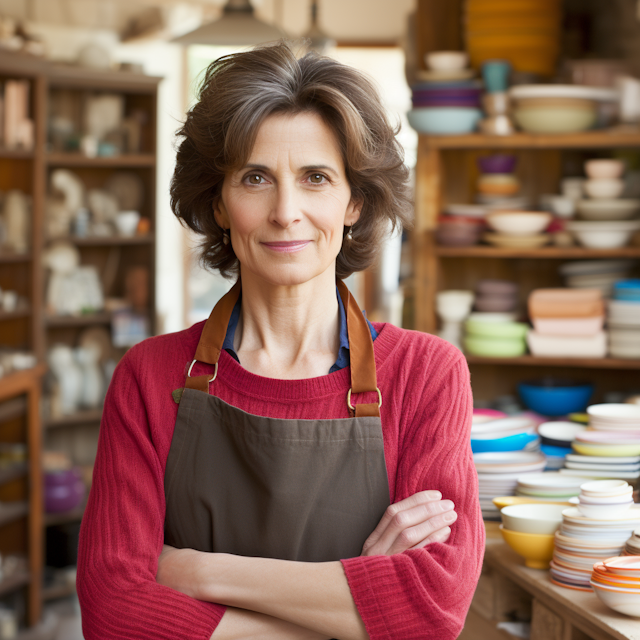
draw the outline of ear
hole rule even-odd
[[[345,226],[352,226],[359,220],[361,211],[364,203],[361,197],[356,198],[352,197],[347,208],[344,223]]]
[[[230,229],[230,224],[229,217],[225,206],[220,194],[212,202],[212,208],[214,213],[214,217],[218,225],[223,229]]]

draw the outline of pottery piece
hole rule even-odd
[[[30,222],[30,204],[29,199],[21,190],[13,189],[6,194],[4,202],[3,212],[5,228],[5,243],[10,250],[16,253],[21,254],[27,253],[29,246]]]
[[[53,417],[74,414],[78,409],[82,399],[83,387],[82,370],[75,361],[73,350],[66,345],[56,344],[49,350],[47,358],[51,370],[57,383],[52,402],[52,411]]]

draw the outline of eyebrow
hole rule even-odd
[[[322,170],[329,171],[335,174],[339,174],[335,168],[328,165],[315,164],[313,165],[308,165],[301,167],[301,170],[306,172],[307,171]],[[271,170],[268,166],[254,163],[250,163],[244,166],[242,170],[251,169],[260,170],[270,172]]]

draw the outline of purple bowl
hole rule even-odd
[[[413,99],[413,108],[430,107],[445,107],[449,106],[454,107],[459,107],[480,108],[480,102],[475,98],[440,98],[436,99]]]
[[[413,98],[463,98],[474,97],[480,99],[482,91],[480,89],[470,88],[459,88],[455,89],[443,89],[427,90],[413,91]]]
[[[478,165],[482,173],[491,174],[508,174],[513,172],[517,161],[517,157],[513,155],[501,154],[496,154],[488,156],[480,157],[477,159]]]
[[[85,495],[86,489],[78,469],[69,470],[56,472],[48,472],[44,474],[45,481],[44,494],[44,505],[46,513],[55,513],[72,510],[81,503]]]

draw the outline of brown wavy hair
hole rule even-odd
[[[389,123],[376,88],[367,77],[355,69],[311,52],[298,59],[286,41],[219,58],[208,66],[198,91],[198,98],[177,134],[182,137],[178,145],[176,166],[170,187],[171,208],[176,216],[196,233],[203,235],[201,259],[205,266],[229,277],[238,273],[239,263],[231,244],[223,244],[223,231],[214,219],[212,205],[219,197],[225,175],[244,165],[249,157],[262,122],[271,114],[316,112],[334,132],[340,145],[347,178],[354,198],[363,201],[360,218],[352,228],[352,242],[344,242],[336,262],[336,274],[341,279],[371,266],[375,261],[385,236],[391,230],[410,226],[412,208],[408,185],[409,171],[405,164],[403,151],[395,136],[399,128]]]

